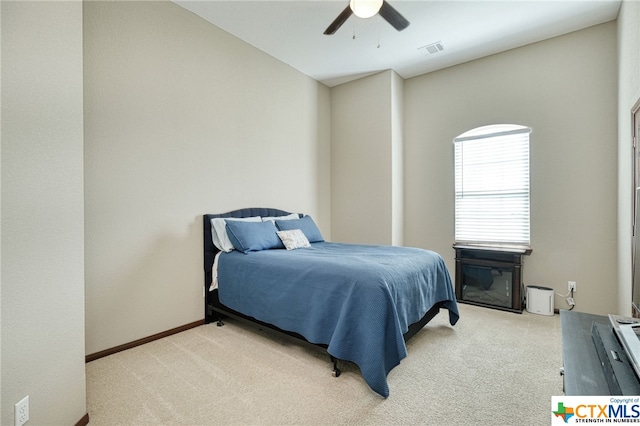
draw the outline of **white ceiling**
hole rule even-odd
[[[178,4],[217,26],[307,75],[329,86],[333,86],[382,70],[393,69],[404,78],[408,78],[613,20],[617,18],[621,0],[426,0],[422,1],[388,0],[389,4],[411,22],[410,27],[399,33],[378,15],[368,19],[361,19],[352,15],[334,35],[322,35],[326,28],[348,4],[348,0],[229,1],[213,0],[173,0]],[[418,49],[433,42],[441,42],[446,50],[430,55],[422,54]]]

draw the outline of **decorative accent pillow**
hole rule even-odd
[[[233,251],[234,247],[228,236],[226,229],[226,221],[240,221],[261,222],[261,216],[252,216],[254,217],[238,218],[215,218],[211,219],[212,236],[212,240],[214,244],[219,250],[227,252]]]
[[[273,222],[269,221],[263,222],[227,221],[226,226],[228,235],[235,249],[246,254],[251,251],[257,251],[275,248],[285,248],[276,234],[277,230]]]
[[[302,230],[298,229],[292,229],[294,230],[278,231],[277,230],[277,234],[287,250],[292,250],[302,248],[311,247],[309,242]]]
[[[283,231],[288,230],[299,229],[303,232],[307,239],[310,243],[317,242],[323,242],[324,240],[320,231],[315,223],[311,217],[307,215],[300,219],[294,220],[276,220],[276,225],[279,230]]]

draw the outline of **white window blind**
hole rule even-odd
[[[454,139],[455,151],[455,239],[457,243],[509,245],[522,245],[529,246],[530,242],[529,145],[530,128],[516,125],[493,125],[477,128],[467,132]]]

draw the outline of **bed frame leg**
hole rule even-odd
[[[333,364],[333,368],[332,375],[334,377],[339,377],[341,373],[340,369],[337,366],[337,359],[334,357],[330,355],[330,358]]]
[[[217,316],[217,320],[216,325],[219,327],[221,327],[225,325],[222,319],[222,315],[218,314]]]

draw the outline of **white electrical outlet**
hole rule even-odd
[[[29,418],[29,397],[28,395],[20,401],[14,405],[15,418],[14,422],[15,426],[21,426],[28,422]]]
[[[576,292],[576,282],[574,281],[568,281],[568,291],[571,291]]]

